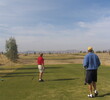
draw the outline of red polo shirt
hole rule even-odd
[[[37,59],[37,64],[40,65],[44,65],[44,61],[43,57],[39,56]]]

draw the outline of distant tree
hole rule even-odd
[[[96,51],[96,53],[102,53],[102,51]]]
[[[24,56],[28,56],[29,54],[27,51],[24,55]]]
[[[48,54],[52,54],[51,50],[50,52],[49,50]]]
[[[8,39],[10,40],[6,40],[6,53],[7,59],[8,57],[11,61],[16,62],[18,58],[18,53],[16,41],[15,39],[11,37],[11,38]]]
[[[0,52],[0,54],[5,54],[2,52]]]
[[[34,55],[36,55],[36,52],[34,52]]]
[[[79,52],[82,53],[82,51]]]
[[[107,53],[107,50],[104,50],[101,52],[106,53]]]

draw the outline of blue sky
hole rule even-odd
[[[6,40],[7,40],[11,37],[15,37],[18,47],[18,51],[36,50],[69,50],[73,49],[80,50],[86,50],[88,46],[92,46],[95,50],[106,50],[110,49],[109,45],[110,43],[110,38],[109,40],[110,34],[110,1],[108,0],[0,0],[0,51],[5,51],[5,46]]]

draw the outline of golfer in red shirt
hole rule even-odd
[[[45,80],[42,79],[44,71],[44,61],[43,54],[42,52],[38,58],[37,57],[37,61],[39,72],[39,82],[43,82]]]

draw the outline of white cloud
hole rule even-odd
[[[66,1],[62,3],[57,0],[58,1],[53,2],[50,0],[46,0],[44,3],[44,0],[1,0],[0,3],[0,42],[2,47],[0,49],[4,47],[5,43],[6,40],[12,36],[16,38],[18,45],[20,50],[39,49],[46,49],[50,50],[53,49],[79,49],[83,48],[83,49],[90,45],[100,49],[107,48],[108,48],[108,46],[104,44],[110,43],[109,39],[110,35],[110,27],[109,29],[110,23],[110,16],[109,18],[110,11],[108,7],[104,9],[99,6],[97,10],[97,6],[86,7],[86,3],[85,5],[78,5],[78,7],[71,5],[69,1],[68,5]],[[82,13],[78,13],[79,10]],[[83,9],[78,9],[81,7]],[[73,1],[71,0],[70,1],[73,3]],[[72,23],[74,23],[73,27]],[[104,17],[107,16],[108,14],[108,17]],[[75,8],[77,9],[72,9]]]
[[[78,23],[81,28],[85,28],[85,30],[84,30],[86,35],[90,36],[94,36],[98,37],[103,38],[104,34],[105,36],[109,36],[110,30],[109,25],[110,27],[110,17],[104,17],[106,18],[101,18],[101,19],[95,22],[90,22],[92,23],[88,22],[80,22]]]
[[[34,27],[9,27],[6,25],[0,25],[1,27],[0,26],[1,30],[3,26],[4,32],[5,30],[5,28],[8,29],[6,32],[8,31],[10,37],[12,36],[16,38],[20,52],[22,50],[50,50],[68,49],[83,49],[89,47],[87,46],[92,46],[97,49],[106,49],[110,48],[105,44],[109,43],[108,44],[110,43],[109,39],[110,35],[110,27],[109,29],[110,23],[110,18],[108,17],[109,18],[104,18],[99,20],[96,22],[89,23],[85,22],[80,22],[79,25],[81,28],[78,27],[74,29],[69,29],[63,28],[61,29],[56,26],[49,24],[41,24]],[[7,37],[6,38],[4,34],[4,38],[1,39],[1,43],[5,43],[4,40],[6,41]],[[10,33],[14,32],[13,33],[13,34]]]

